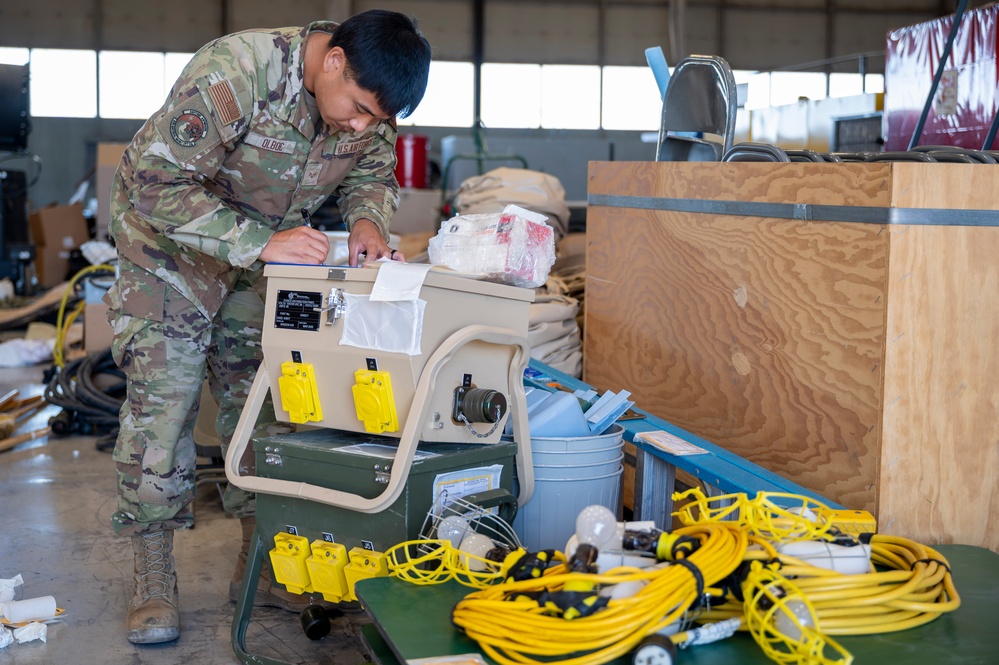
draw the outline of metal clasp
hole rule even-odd
[[[313,311],[322,312],[327,312],[327,317],[326,326],[330,327],[334,325],[339,317],[343,314],[346,304],[343,289],[334,287],[330,289],[329,295],[327,296],[325,306],[318,308],[313,308]]]

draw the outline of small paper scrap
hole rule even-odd
[[[663,430],[636,433],[636,437],[641,439],[672,455],[681,456],[703,454],[708,454],[708,451]]]

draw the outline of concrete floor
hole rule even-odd
[[[132,587],[133,556],[129,540],[115,536],[108,523],[116,503],[114,474],[110,453],[96,450],[94,437],[77,436],[62,438],[49,436],[0,453],[0,580],[21,574],[25,583],[18,590],[18,599],[52,595],[66,612],[60,621],[48,626],[47,642],[14,643],[0,651],[0,662],[18,665],[76,663],[175,665],[179,663],[230,665],[240,663],[231,646],[230,633],[234,605],[228,601],[228,586],[239,545],[239,522],[224,514],[216,485],[202,486],[197,497],[195,528],[175,534],[181,610],[181,636],[176,642],[159,645],[132,645],[125,639],[124,618]],[[247,631],[246,646],[248,654],[295,663],[351,665],[368,661],[359,637],[359,627],[369,621],[363,612],[348,613],[335,621],[330,635],[314,643],[304,636],[296,614],[269,608],[255,609]],[[42,393],[42,367],[0,369],[0,395],[17,387],[21,398]],[[58,409],[51,406],[18,429],[18,433],[44,427]]]

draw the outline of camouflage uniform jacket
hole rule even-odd
[[[110,228],[120,256],[176,288],[211,319],[246,267],[258,276],[263,263],[256,260],[274,232],[303,224],[301,209],[315,210],[335,191],[348,228],[359,218],[371,219],[387,239],[389,222],[398,204],[398,186],[394,176],[396,127],[393,120],[374,123],[362,135],[334,131],[310,115],[303,80],[303,59],[306,38],[311,31],[331,32],[336,24],[318,21],[304,28],[247,31],[220,38],[203,47],[186,66],[163,107],[143,125],[124,154],[113,183]]]

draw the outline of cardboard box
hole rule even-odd
[[[440,190],[401,188],[399,192],[400,204],[390,223],[390,233],[401,235],[428,232],[436,232],[440,224],[440,209],[441,194]]]
[[[127,144],[123,143],[98,143],[95,167],[95,182],[97,205],[95,224],[96,230],[95,235],[97,239],[106,239],[110,218],[110,197],[112,184],[114,176]]]
[[[82,203],[73,205],[53,206],[33,211],[28,219],[32,239],[36,246],[35,268],[40,284],[45,287],[51,287],[61,283],[68,278],[69,256],[71,250],[90,240],[86,221],[82,211]]]
[[[84,349],[89,354],[104,351],[110,348],[113,335],[113,330],[107,319],[108,306],[102,302],[84,304]]]

